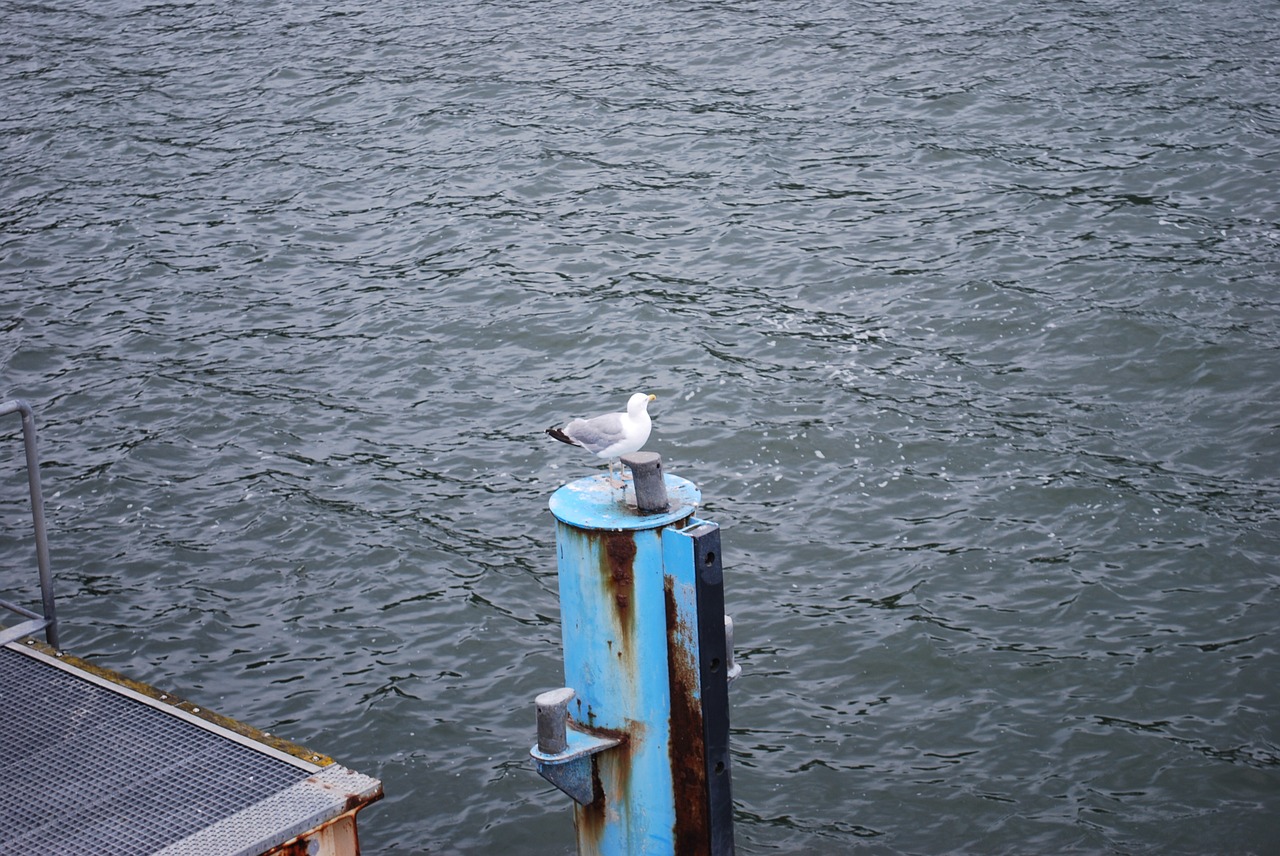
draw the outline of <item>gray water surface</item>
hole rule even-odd
[[[773,2],[96,2],[0,4],[0,397],[25,397],[37,408],[66,648],[322,751],[385,781],[387,799],[361,816],[365,853],[568,853],[574,844],[568,800],[530,771],[534,694],[562,683],[550,492],[596,464],[541,434],[549,424],[620,407],[635,389],[657,393],[652,450],[703,491],[705,516],[723,527],[727,598],[745,674],[731,691],[737,843],[741,853],[1275,853],[1280,834],[1280,366],[1280,6],[1273,2]],[[36,597],[16,421],[0,456],[0,592]]]

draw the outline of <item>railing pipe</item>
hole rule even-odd
[[[43,605],[46,641],[54,648],[59,648],[55,602],[41,484],[36,429],[33,410],[25,400],[14,399],[0,403],[0,417],[16,412],[21,415],[32,516],[35,533],[37,562]]]

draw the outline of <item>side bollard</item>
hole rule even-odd
[[[638,453],[622,459],[635,475],[622,500],[605,476],[593,476],[564,485],[551,496],[550,507],[555,518],[566,686],[537,696],[538,744],[530,750],[538,773],[573,798],[578,853],[629,856],[641,854],[708,854],[722,856],[734,853],[729,748],[728,683],[739,671],[731,652],[732,621],[725,616],[719,526],[695,517],[700,494],[691,482],[663,473],[658,454]]]

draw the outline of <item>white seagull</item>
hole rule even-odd
[[[637,392],[629,398],[626,412],[606,414],[587,419],[575,418],[562,428],[554,427],[548,428],[546,433],[560,442],[581,447],[608,461],[610,476],[612,480],[614,459],[641,450],[650,436],[652,423],[647,411],[648,403],[656,399],[656,395]]]

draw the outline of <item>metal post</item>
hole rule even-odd
[[[557,547],[566,687],[538,697],[539,743],[532,751],[539,773],[573,797],[579,854],[622,856],[646,854],[733,854],[728,745],[727,656],[718,527],[693,517],[701,494],[689,481],[661,473],[660,459],[627,463],[641,480],[636,464],[661,478],[665,510],[647,513],[637,507],[634,493],[621,503],[603,475],[566,484],[551,497],[550,507],[557,521]],[[565,724],[565,740],[558,740],[557,720]],[[562,702],[567,706],[567,722],[555,711]],[[641,484],[641,499],[654,494]]]
[[[680,739],[690,745],[686,766],[679,772],[677,798],[680,805],[699,806],[705,818],[677,817],[677,853],[705,853],[721,856],[734,853],[730,781],[728,683],[731,659],[725,619],[719,527],[715,524],[696,520],[684,528],[663,531],[664,562],[670,571],[665,580],[668,622],[668,652],[673,731],[679,721]]]
[[[15,399],[0,403],[0,417],[15,412],[21,414],[32,515],[35,533],[37,562],[42,595],[44,629],[48,644],[55,648],[59,647],[57,621],[40,476],[36,431],[33,410],[25,400]],[[29,614],[24,610],[17,610],[24,614]]]

